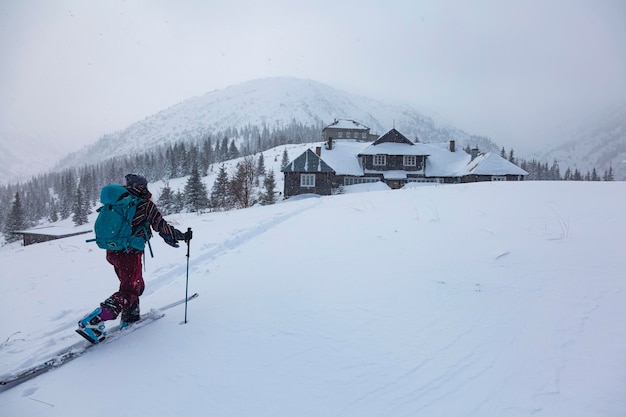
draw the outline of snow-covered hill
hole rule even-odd
[[[416,136],[423,142],[446,141],[454,138],[461,147],[469,142],[469,134],[451,126],[439,123],[408,106],[388,103],[350,94],[321,83],[310,80],[285,77],[278,77],[251,81],[208,93],[182,102],[134,124],[122,131],[106,135],[92,145],[65,158],[59,166],[64,167],[87,163],[96,163],[111,157],[135,154],[162,145],[182,140],[196,140],[231,129],[241,129],[249,127],[267,128],[271,131],[289,126],[293,123],[318,128],[320,137],[322,127],[331,123],[336,117],[356,120],[370,127],[373,133],[383,134],[395,125],[406,136],[414,140]],[[473,141],[484,150],[500,150],[497,146],[484,138]]]
[[[48,136],[25,134],[3,125],[0,129],[0,185],[4,185],[8,183],[13,183],[25,180],[37,174],[46,172],[52,168],[59,160],[70,152],[71,148],[53,139],[54,134]]]
[[[445,142],[455,138],[459,147],[477,146],[484,151],[499,151],[504,146],[508,151],[513,145],[501,142],[503,138],[487,138],[479,136],[482,132],[465,132],[438,118],[425,115],[412,106],[396,103],[390,103],[351,94],[312,80],[284,77],[274,77],[246,82],[189,99],[135,123],[122,131],[106,134],[98,140],[68,155],[77,145],[71,147],[54,138],[64,137],[62,133],[35,136],[11,131],[5,126],[0,133],[0,184],[24,179],[53,167],[62,168],[101,162],[111,157],[127,156],[182,140],[197,140],[210,135],[217,138],[226,131],[238,130],[256,128],[261,130],[265,127],[270,131],[287,127],[294,123],[319,129],[337,118],[354,119],[370,127],[374,133],[384,133],[394,126],[410,139],[418,138],[424,142]],[[579,121],[560,127],[551,133],[537,132],[541,136],[563,145],[530,155],[515,153],[518,158],[529,159],[533,158],[550,163],[555,159],[560,163],[563,173],[567,167],[585,172],[596,167],[601,173],[611,165],[615,169],[615,179],[626,179],[626,115],[626,106],[589,116],[584,128],[575,128]],[[254,138],[234,137],[238,139],[258,140]]]
[[[622,252],[626,244],[626,182],[508,182],[419,187],[288,201],[275,205],[223,213],[174,215],[169,218],[180,228],[193,227],[189,275],[190,290],[202,295],[189,304],[188,323],[181,326],[184,308],[171,309],[163,319],[111,344],[98,347],[69,364],[0,393],[2,416],[201,416],[517,416],[620,417],[626,415],[626,356],[626,328],[619,323],[626,314],[625,260]],[[75,322],[116,289],[117,280],[102,251],[79,236],[25,247],[13,244],[0,248],[0,317],[0,374],[6,374],[77,340]],[[144,312],[185,295],[186,250],[170,248],[157,238],[153,239],[154,258],[146,257],[146,291],[141,300]]]
[[[565,143],[537,156],[550,163],[556,159],[563,171],[569,166],[572,171],[578,169],[583,175],[587,172],[591,172],[595,167],[600,176],[612,166],[616,180],[626,180],[626,103],[620,106],[611,107],[589,117],[581,126],[576,128],[572,126],[565,130],[567,139]]]

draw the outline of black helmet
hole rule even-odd
[[[128,174],[125,176],[126,186],[129,187],[140,187],[147,188],[147,181],[145,177],[141,175],[135,174]]]

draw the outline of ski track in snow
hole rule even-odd
[[[40,334],[34,338],[29,337],[33,335],[24,336],[28,343],[28,349],[34,351],[29,356],[18,368],[4,373],[7,375],[19,370],[33,366],[55,356],[76,343],[76,335],[74,331],[77,321],[73,318],[68,321],[67,317],[71,316],[72,310],[66,310],[61,314],[57,315],[57,320],[64,320],[61,324]],[[320,204],[320,199],[311,199],[309,204],[300,210],[287,210],[257,224],[252,227],[238,230],[232,237],[216,244],[206,244],[197,249],[195,253],[191,253],[194,263],[203,264],[208,261],[214,260],[259,236],[278,225],[315,207]],[[170,285],[174,280],[184,278],[186,274],[186,264],[171,264],[158,268],[151,272],[142,298],[157,292],[164,287]],[[7,351],[9,353],[22,353],[24,349],[14,348]],[[190,272],[197,272],[196,268],[190,268]],[[83,344],[82,340],[77,344],[78,348]],[[192,245],[191,250],[195,249]]]
[[[207,244],[200,247],[197,253],[192,254],[194,263],[202,264],[215,259],[227,253],[232,251],[280,224],[313,208],[320,204],[320,199],[314,199],[312,204],[298,211],[294,210],[284,212],[267,220],[261,222],[250,228],[240,230],[233,236],[221,242],[214,244]],[[172,264],[158,269],[151,273],[151,279],[143,296],[153,294],[176,279],[186,276],[186,265]],[[190,266],[190,273],[197,272],[197,268]],[[192,245],[190,251],[195,249]]]

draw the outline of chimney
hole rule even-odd
[[[471,161],[472,161],[478,156],[479,150],[477,147],[475,147],[471,149]]]
[[[317,147],[316,146],[316,151],[315,151],[317,156],[320,157],[321,157],[321,146]]]
[[[455,140],[450,140],[449,146],[450,152],[455,152]]]
[[[328,150],[332,150],[333,144],[333,138],[329,136],[327,143],[327,148]]]

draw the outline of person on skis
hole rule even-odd
[[[121,320],[120,324],[122,328],[140,319],[140,313],[139,298],[143,293],[145,286],[142,274],[142,262],[143,250],[131,248],[125,250],[106,250],[106,260],[112,265],[119,280],[119,289],[104,301],[94,310],[78,322],[78,333],[94,344],[104,340],[106,334],[104,322],[115,319],[121,314]],[[150,237],[150,227],[158,233],[166,243],[174,247],[179,247],[178,241],[190,242],[192,235],[191,229],[184,233],[171,226],[163,217],[155,204],[151,199],[152,196],[147,187],[147,181],[145,177],[137,174],[127,174],[125,178],[125,187],[128,192],[142,199],[137,206],[132,222],[133,233],[142,237],[147,241]]]

